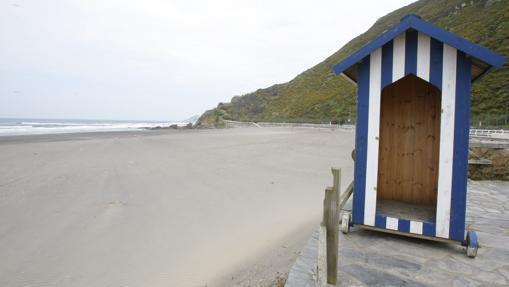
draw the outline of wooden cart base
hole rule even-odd
[[[391,230],[372,226],[364,225],[357,225],[358,226],[364,229],[405,236],[409,237],[422,239],[451,244],[453,243],[455,244],[460,243],[461,245],[466,247],[467,256],[472,258],[476,257],[479,246],[478,241],[477,235],[475,231],[467,231],[465,240],[460,241],[437,237],[435,237],[418,234],[403,232],[395,230]],[[340,229],[345,234],[349,232],[349,230],[353,225],[351,218],[351,213],[347,212],[344,212],[342,217]]]

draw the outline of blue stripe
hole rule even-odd
[[[411,74],[416,75],[417,73],[417,42],[418,34],[416,30],[407,30],[405,37],[405,75]]]
[[[410,232],[410,220],[403,219],[399,219],[398,222],[398,230],[402,232]]]
[[[364,218],[365,193],[366,177],[367,143],[368,123],[369,89],[370,67],[370,57],[368,56],[358,66],[358,98],[357,115],[356,138],[356,155],[354,175],[353,211],[352,220],[354,224],[364,224]]]
[[[381,228],[386,229],[386,216],[378,215],[378,213],[375,217],[375,227],[377,227]]]
[[[436,234],[436,224],[434,223],[423,222],[423,235],[430,236],[434,237]]]
[[[443,56],[443,43],[431,38],[430,49],[430,83],[437,87],[441,92],[442,88],[442,78]]]
[[[381,82],[381,89],[382,89],[386,86],[391,84],[392,83],[393,61],[393,41],[390,41],[382,47],[382,64],[381,71],[382,69]]]
[[[465,53],[458,51],[457,56],[456,91],[455,110],[455,116],[454,143],[453,164],[451,201],[449,238],[455,240],[463,240],[465,227],[466,204],[468,160],[469,127],[470,99],[470,94],[471,84],[470,79],[471,63],[466,57]]]

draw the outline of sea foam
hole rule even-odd
[[[4,119],[0,119],[0,136],[26,135],[39,134],[81,133],[86,132],[130,131],[139,131],[155,127],[166,127],[175,124],[181,127],[189,123],[185,122],[164,122],[142,121],[114,121],[92,120],[58,120],[36,119]]]

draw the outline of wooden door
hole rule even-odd
[[[409,75],[383,89],[381,99],[381,109],[377,195],[378,199],[395,200],[415,204],[436,205],[438,177],[440,130],[441,93],[436,87],[413,75]]]

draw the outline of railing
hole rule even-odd
[[[303,123],[281,122],[244,122],[240,121],[224,120],[225,124],[227,128],[246,127],[258,128],[265,127],[279,127],[302,128],[331,128],[336,129],[355,130],[355,125],[349,124],[342,124],[344,125],[336,124]],[[470,137],[472,138],[500,140],[509,140],[509,130],[505,129],[484,129],[470,128]]]
[[[279,123],[271,122],[258,122],[257,124],[262,127],[298,127],[319,128],[332,128],[351,129],[351,130],[355,129],[355,125],[351,125],[343,124],[345,125],[335,124],[325,124],[303,123],[287,123],[283,122]]]
[[[227,128],[245,127],[260,127],[257,125],[253,122],[242,122],[238,121],[224,120],[225,124]]]
[[[470,136],[473,137],[487,138],[504,139],[509,139],[509,130],[499,129],[479,129],[471,128],[470,131]]]
[[[335,124],[326,124],[304,123],[298,123],[276,122],[244,122],[238,121],[224,120],[227,128],[244,127],[290,127],[316,128],[329,128],[353,130],[355,129],[355,125],[343,124],[345,125]]]

